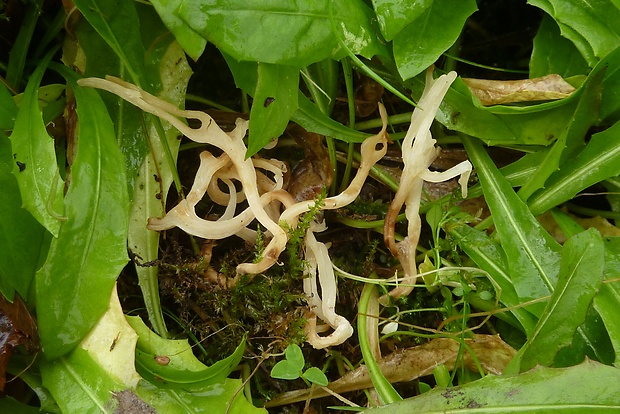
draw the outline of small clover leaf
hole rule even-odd
[[[311,367],[303,373],[302,378],[303,378],[312,383],[322,386],[328,386],[328,380],[326,376],[319,368],[315,367]]]
[[[318,368],[312,367],[303,372],[305,361],[301,348],[295,344],[290,344],[285,351],[285,359],[277,363],[272,369],[270,374],[272,378],[289,380],[293,380],[301,377],[307,383],[312,383],[323,386],[328,385],[328,380],[324,373]]]

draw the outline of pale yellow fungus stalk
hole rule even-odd
[[[439,153],[440,149],[435,146],[436,140],[432,138],[430,128],[436,113],[449,87],[457,75],[454,71],[434,79],[432,69],[428,69],[426,76],[426,84],[420,100],[412,115],[410,128],[402,142],[402,154],[404,165],[399,187],[390,206],[384,222],[384,241],[394,256],[398,257],[403,268],[404,276],[400,281],[402,285],[395,288],[389,293],[393,297],[398,297],[409,294],[412,290],[417,277],[417,271],[415,259],[421,228],[421,222],[419,211],[424,181],[437,182],[445,181],[460,175],[459,183],[462,189],[462,196],[466,198],[467,190],[467,183],[472,167],[470,161],[464,161],[444,172],[433,172],[428,169]],[[408,223],[407,235],[402,242],[396,243],[394,237],[394,229],[397,217],[404,203],[405,212]],[[387,297],[381,297],[381,303],[387,303]]]

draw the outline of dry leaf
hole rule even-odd
[[[560,99],[570,96],[576,89],[569,84],[560,76],[556,74],[550,74],[539,78],[508,81],[487,80],[481,79],[463,78],[463,80],[470,90],[480,101],[484,106],[510,103],[538,101]]]
[[[444,364],[451,370],[459,367],[464,363],[467,368],[474,371],[478,370],[471,354],[465,351],[463,357],[459,358],[460,343],[454,339],[446,338],[436,338],[423,345],[396,351],[378,362],[381,371],[391,383],[410,381],[431,374],[436,366]],[[486,373],[500,375],[508,363],[514,356],[516,351],[496,335],[476,335],[465,341]],[[373,386],[367,368],[363,365],[326,386],[333,392],[341,393],[365,389]],[[265,407],[273,407],[303,401],[308,397],[309,389],[286,392],[268,402]],[[325,390],[315,388],[312,393],[312,398],[320,398],[330,395]]]
[[[13,303],[9,302],[4,296],[0,294],[0,392],[4,393],[4,388],[6,381],[6,369],[12,353],[17,346],[22,345],[31,353],[38,351],[39,347],[39,341],[36,323],[20,297],[16,293]]]

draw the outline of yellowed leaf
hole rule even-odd
[[[460,343],[454,339],[446,338],[436,338],[425,344],[409,348],[399,350],[378,361],[381,371],[391,383],[410,381],[431,374],[436,366],[443,364],[450,370],[460,367],[464,364],[469,370],[478,371],[474,357],[486,373],[500,375],[508,363],[514,356],[516,351],[496,335],[475,335],[465,341],[472,353],[465,352],[459,357]],[[326,386],[331,392],[341,393],[365,389],[373,386],[366,366],[363,365]],[[311,389],[304,389],[284,393],[268,402],[264,407],[273,407],[302,401],[308,398]],[[320,398],[329,395],[326,390],[314,388],[311,398]]]
[[[576,89],[568,83],[560,76],[556,74],[551,74],[542,77],[531,79],[504,81],[464,78],[463,80],[474,96],[478,98],[482,104],[486,106],[509,103],[539,101],[561,99],[570,96]]]

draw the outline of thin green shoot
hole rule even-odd
[[[374,357],[369,341],[369,332],[367,331],[368,309],[370,302],[374,295],[374,301],[378,300],[374,284],[366,284],[363,288],[358,307],[358,316],[357,323],[359,344],[362,355],[370,377],[379,397],[383,404],[388,404],[402,400],[402,398],[383,374],[380,369],[378,363]]]
[[[355,101],[353,81],[352,68],[349,60],[345,58],[341,62],[347,97],[349,120],[349,127],[355,129],[356,116],[355,115]],[[345,165],[345,170],[341,181],[340,192],[344,191],[346,189],[350,182],[354,152],[354,144],[349,142],[346,153],[347,155]]]
[[[206,98],[199,96],[191,94],[186,94],[186,101],[194,102],[206,105],[214,108],[220,110],[227,112],[235,112],[234,110],[216,102]]]
[[[525,70],[508,69],[491,66],[486,65],[478,63],[465,59],[459,57],[449,53],[443,53],[443,56],[468,65],[484,69],[491,70],[498,72],[513,73],[520,74],[524,74],[526,75],[530,73]]]

